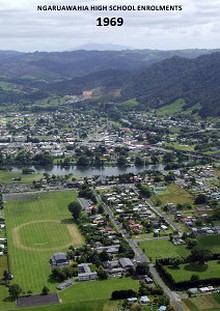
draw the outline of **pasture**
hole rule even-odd
[[[166,240],[151,240],[153,241],[148,241],[142,242],[141,241],[139,245],[141,249],[143,249],[147,257],[152,259],[152,262],[155,262],[156,258],[161,259],[159,258],[164,258],[171,257],[169,258],[181,257],[185,257],[190,254],[190,250],[186,249],[186,245],[176,245],[178,246],[173,245],[170,241]]]
[[[76,200],[76,194],[72,191],[62,191],[58,192],[41,193],[30,195],[19,200],[19,199],[6,202],[5,207],[6,226],[7,232],[10,269],[14,276],[14,283],[18,283],[24,291],[30,290],[34,293],[41,292],[43,286],[47,286],[53,291],[57,283],[52,283],[49,278],[50,272],[50,267],[49,260],[52,254],[58,252],[66,251],[70,245],[78,246],[84,244],[84,240],[71,218],[71,215],[68,210],[68,204],[72,201]]]
[[[213,253],[220,253],[220,236],[219,234],[215,234],[217,235],[200,236],[197,238],[198,242],[198,245],[200,248],[209,250]]]
[[[180,264],[178,268],[175,268],[171,266],[165,266],[166,270],[170,273],[175,281],[176,282],[185,281],[190,280],[190,279],[193,274],[197,274],[201,280],[218,277],[220,274],[220,263],[219,261],[211,260],[213,261],[209,261],[203,265],[195,263]]]
[[[17,172],[7,171],[0,170],[0,183],[6,184],[7,183],[14,183],[18,184],[23,183],[28,183],[33,181],[37,181],[41,179],[43,176],[43,174],[39,174],[35,173],[31,174],[22,174],[21,172]],[[21,178],[21,180],[19,181],[15,181],[14,178]]]
[[[211,295],[210,294],[208,295],[203,295],[191,298],[184,300],[184,302],[189,309],[189,310],[194,311],[201,311],[199,310],[206,311],[219,311],[220,309],[220,299],[219,294],[215,294]]]
[[[181,188],[177,185],[174,183],[170,183],[172,184],[168,185],[166,190],[164,191],[158,191],[157,194],[152,196],[152,201],[154,201],[158,198],[161,202],[162,207],[163,206],[168,203],[178,204],[178,203],[182,204],[184,203],[188,203],[192,204],[193,202],[193,197],[185,190]]]

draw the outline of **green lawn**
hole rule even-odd
[[[220,275],[220,262],[218,261],[209,261],[208,263],[203,265],[199,265],[196,263],[189,263],[180,265],[179,268],[174,268],[170,266],[166,266],[166,270],[170,273],[176,282],[188,280],[191,278],[192,274],[197,274],[201,280],[204,279],[210,278],[214,278]]]
[[[7,234],[8,239],[9,259],[11,271],[14,275],[14,282],[19,284],[24,291],[41,292],[43,286],[46,285],[53,291],[56,285],[49,280],[50,271],[49,258],[55,252],[67,250],[69,245],[84,245],[84,240],[75,225],[71,224],[71,216],[68,210],[68,204],[72,201],[76,199],[76,194],[71,191],[63,191],[61,192],[40,193],[40,197],[36,195],[32,199],[9,201],[5,204],[5,211]],[[74,244],[74,237],[76,242]]]
[[[171,243],[170,241],[166,240],[157,240],[153,241],[149,241],[141,242],[140,243],[139,245],[141,249],[144,249],[146,255],[149,259],[151,257],[153,262],[155,262],[156,258],[165,258],[169,257],[172,258],[180,256],[181,257],[185,257],[190,254],[190,251],[186,249],[186,245],[180,245],[176,246]]]
[[[184,145],[177,143],[165,143],[165,146],[170,147],[172,147],[178,150],[187,151],[194,151],[195,145]]]
[[[2,285],[0,285],[0,309],[1,311],[12,310],[14,308],[15,304],[13,300],[9,297],[8,296],[8,288]]]
[[[77,283],[73,286],[63,291],[59,292],[59,297],[63,303],[59,305],[32,308],[28,308],[24,309],[25,311],[34,310],[46,311],[118,311],[117,305],[120,301],[110,301],[112,291],[117,290],[128,289],[132,289],[137,291],[139,287],[139,281],[128,278],[123,278],[121,279],[114,279],[102,281],[94,281]]]
[[[23,227],[19,230],[20,240],[21,244],[28,247],[40,249],[54,248],[58,248],[65,244],[69,245],[72,243],[72,239],[68,231],[68,229],[65,223],[63,224],[59,222],[53,222],[55,221],[50,222],[46,221],[46,222],[32,222]]]
[[[197,238],[198,242],[198,246],[201,248],[210,250],[213,253],[220,253],[220,236],[218,233],[218,235],[200,236]]]
[[[157,195],[152,196],[152,200],[154,201],[154,200],[158,199],[162,202],[162,206],[163,206],[168,203],[178,204],[179,202],[180,204],[187,203],[193,203],[193,198],[188,192],[181,188],[177,185],[174,183],[170,183],[172,184],[168,185],[166,190],[164,191],[159,192],[159,190]]]
[[[203,295],[196,297],[191,298],[184,300],[184,302],[188,308],[192,311],[201,311],[199,310],[206,311],[219,311],[220,309],[220,295],[218,294],[209,295],[211,294],[207,295]]]
[[[43,174],[34,174],[36,173],[30,174],[23,174],[19,172],[4,171],[0,170],[0,183],[25,183],[40,180],[43,176]],[[13,178],[19,178],[20,176],[21,180],[22,181],[14,181]]]

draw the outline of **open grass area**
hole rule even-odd
[[[197,274],[201,280],[204,279],[210,278],[214,278],[220,275],[220,262],[212,260],[202,265],[195,263],[189,263],[180,265],[179,268],[174,268],[171,266],[166,266],[166,270],[170,273],[176,282],[188,280],[191,278],[192,274]]]
[[[157,110],[156,112],[158,116],[163,116],[172,117],[177,115],[186,116],[192,116],[197,119],[198,117],[199,119],[198,113],[197,113],[201,106],[199,103],[196,103],[196,104],[192,106],[187,108],[188,109],[183,109],[183,108],[186,104],[185,100],[180,98],[180,99],[175,100],[174,102],[164,106],[158,109]]]
[[[178,245],[176,246],[171,242],[167,240],[154,240],[156,241],[151,240],[153,241],[150,241],[140,242],[139,247],[144,250],[145,253],[148,258],[152,257],[152,262],[155,262],[156,258],[165,258],[169,257],[172,258],[180,256],[181,257],[185,257],[190,254],[190,250],[186,249],[186,245]]]
[[[218,233],[217,235],[201,236],[200,236],[197,238],[198,242],[198,246],[201,248],[210,250],[213,253],[220,253],[220,236]]]
[[[195,147],[195,145],[185,145],[177,143],[165,143],[165,146],[170,147],[172,147],[178,150],[187,151],[194,151]]]
[[[215,294],[211,295],[210,294],[206,295],[203,295],[191,298],[184,300],[184,302],[188,308],[192,311],[201,311],[199,310],[206,311],[219,311],[220,309],[220,296],[219,294]]]
[[[76,200],[76,194],[71,191],[62,191],[58,192],[41,193],[25,200],[8,201],[5,205],[5,212],[9,254],[10,269],[14,276],[14,283],[18,283],[24,291],[30,290],[35,293],[41,292],[44,284],[53,291],[57,283],[52,283],[49,278],[50,272],[50,267],[49,260],[53,252],[66,251],[70,245],[80,245],[84,244],[84,240],[77,228],[71,221],[71,215],[68,210],[68,205],[71,201]]]
[[[43,174],[23,174],[19,172],[5,171],[0,170],[0,183],[15,183],[15,182],[19,184],[20,183],[26,183],[39,180],[39,179],[43,177]],[[21,180],[19,181],[14,181],[13,179],[15,178],[21,178]]]
[[[168,203],[178,204],[179,202],[180,204],[187,203],[193,203],[193,198],[188,192],[181,188],[177,185],[174,183],[170,183],[172,184],[168,185],[166,190],[164,191],[158,191],[157,195],[152,196],[152,201],[156,201],[158,199],[162,202],[161,205],[163,206]]]
[[[79,302],[92,301],[97,300],[110,299],[112,291],[116,290],[129,289],[138,290],[139,286],[139,281],[128,278],[122,278],[120,279],[111,279],[104,281],[84,282],[78,283],[73,287],[66,290],[60,293],[59,297],[65,302],[72,302],[70,301]]]
[[[121,102],[117,104],[121,107],[134,107],[138,105],[138,101],[137,103],[136,99],[132,99],[122,102]]]
[[[37,310],[46,311],[118,311],[118,304],[120,304],[120,301],[110,301],[112,291],[117,290],[128,289],[132,289],[137,291],[139,287],[139,282],[130,278],[124,278],[120,279],[113,279],[102,281],[83,282],[77,283],[72,287],[58,293],[61,300],[63,302],[59,305],[22,309],[28,311],[39,311]]]
[[[8,292],[8,288],[6,286],[0,285],[0,309],[1,311],[5,311],[14,309],[15,305],[14,300],[9,297]]]
[[[157,110],[157,115],[160,116],[173,116],[182,111],[182,108],[185,104],[185,100],[183,99],[177,99],[172,103],[162,107],[158,109]]]

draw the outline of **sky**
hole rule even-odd
[[[117,45],[139,49],[152,49],[167,50],[197,48],[204,48],[209,49],[220,48],[220,0],[130,0],[84,0],[0,0],[0,50],[15,50],[24,52],[45,51],[70,51],[88,44],[110,44]],[[65,12],[37,11],[37,5],[74,5],[78,6],[105,5],[120,5],[127,6],[131,5],[136,8],[139,5],[182,5],[182,11],[166,12],[152,11],[148,12],[144,11],[118,11],[114,12],[106,11],[79,11]],[[96,21],[97,17],[122,17],[124,21],[123,26],[114,27],[110,26],[104,27],[96,27]]]

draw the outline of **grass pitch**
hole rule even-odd
[[[84,240],[76,226],[71,220],[71,215],[68,210],[68,204],[72,201],[76,200],[76,194],[71,191],[64,191],[60,192],[41,193],[29,199],[23,200],[7,201],[5,208],[6,223],[8,242],[10,270],[14,275],[14,283],[18,283],[24,291],[30,290],[34,293],[41,292],[43,286],[47,286],[53,291],[57,283],[51,283],[49,278],[50,272],[50,268],[49,259],[53,253],[58,252],[66,251],[70,245],[78,246],[84,244]]]

